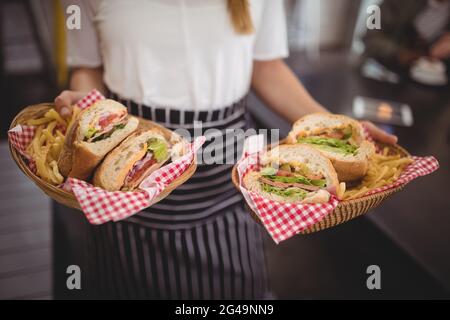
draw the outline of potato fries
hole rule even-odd
[[[59,115],[56,110],[51,109],[41,118],[35,119],[31,119],[26,122],[27,125],[37,126],[34,138],[27,149],[28,154],[36,161],[37,175],[46,181],[54,185],[59,185],[64,181],[64,177],[60,173],[57,164],[58,159],[64,143],[65,136],[63,132],[65,132],[69,124],[73,123],[73,119],[79,112],[79,108],[75,107],[72,117],[68,122]]]
[[[359,198],[368,192],[391,183],[395,181],[400,175],[407,165],[409,165],[413,160],[407,157],[402,158],[399,154],[393,155],[389,155],[389,148],[385,147],[382,154],[375,154],[369,161],[369,168],[367,173],[358,186],[347,189],[344,193],[342,199],[347,200]]]

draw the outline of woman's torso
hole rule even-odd
[[[69,32],[69,65],[103,65],[105,84],[114,92],[127,99],[147,105],[158,107],[170,107],[178,109],[203,110],[228,106],[244,97],[250,86],[253,60],[287,56],[285,21],[282,1],[250,0],[250,12],[256,31],[248,36],[235,33],[228,13],[226,0],[132,0],[128,1],[114,0],[85,2],[83,9],[87,16],[82,27],[81,33]],[[71,41],[71,37],[82,38],[83,42]]]

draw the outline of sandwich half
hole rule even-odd
[[[110,191],[130,191],[136,189],[144,179],[170,159],[171,149],[170,144],[160,132],[154,128],[150,130],[140,130],[134,133],[127,138],[107,156],[95,172],[93,181],[94,185]]]
[[[126,107],[116,101],[107,99],[99,101],[81,112],[79,114],[68,131],[63,149],[58,161],[58,166],[62,174],[66,177],[72,177],[85,180],[91,176],[94,169],[108,153],[127,137],[137,129],[139,122],[137,118],[128,115]]]
[[[323,113],[317,113],[303,117],[294,123],[292,130],[287,139],[288,143],[295,143],[306,144],[314,147],[328,157],[331,161],[338,175],[339,180],[346,182],[358,180],[366,174],[368,169],[369,159],[375,152],[375,148],[373,144],[365,139],[362,125],[357,121],[346,116]]]
[[[331,193],[335,194],[343,192],[342,188],[345,188],[345,184],[339,185],[338,179],[335,171],[330,161],[321,153],[314,148],[306,145],[280,145],[267,152],[262,158],[261,162],[262,166],[261,170],[248,172],[243,179],[243,184],[248,190],[256,192],[271,200],[293,203],[325,203],[329,201]]]

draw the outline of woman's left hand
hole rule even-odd
[[[397,136],[390,134],[379,128],[371,122],[367,121],[362,121],[363,126],[365,127],[374,140],[384,143],[391,144],[396,144],[398,140]]]

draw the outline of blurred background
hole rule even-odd
[[[380,1],[330,0],[286,0],[290,49],[290,55],[287,61],[314,97],[333,112],[369,119],[399,136],[401,145],[415,155],[434,155],[439,161],[441,166],[438,172],[415,181],[369,214],[338,227],[315,234],[296,237],[277,246],[267,239],[267,250],[270,280],[275,296],[286,299],[353,298],[369,299],[390,298],[450,298],[450,201],[447,190],[450,183],[449,162],[450,92],[448,82],[448,62],[446,58],[422,59],[430,54],[430,46],[440,40],[439,36],[449,31],[449,1],[435,1],[419,0],[409,1],[407,6],[384,4]],[[0,86],[2,101],[0,142],[0,299],[51,299],[63,284],[55,284],[52,280],[52,270],[65,270],[58,258],[62,251],[57,245],[59,237],[77,230],[63,230],[52,224],[51,201],[18,170],[9,153],[6,137],[10,122],[21,109],[28,105],[51,101],[64,86],[67,74],[64,63],[64,18],[58,0],[5,0],[0,2]],[[249,103],[260,128],[281,128],[281,137],[288,132],[290,125],[271,112],[252,95]],[[381,269],[381,290],[368,290],[366,286],[368,265],[378,265]],[[373,4],[381,5],[381,32],[368,31],[368,22],[375,23],[376,12],[371,10]],[[438,18],[427,8],[438,8]]]

